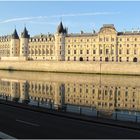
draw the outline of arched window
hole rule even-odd
[[[35,55],[39,53],[37,52],[39,51],[35,50]]]
[[[83,57],[81,57],[80,56],[79,61],[83,61]]]
[[[41,55],[41,50],[39,48],[39,55]]]
[[[106,57],[105,60],[107,63],[109,61],[108,57]]]
[[[50,50],[50,54],[53,54],[53,50],[51,48]]]
[[[138,61],[136,57],[133,59],[133,62],[137,62]]]
[[[31,50],[31,54],[34,54],[34,50]]]
[[[46,50],[46,54],[49,54],[49,50],[47,48]]]
[[[45,50],[43,48],[42,52],[44,56],[45,53]]]

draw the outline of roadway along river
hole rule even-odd
[[[80,121],[52,115],[40,113],[22,109],[20,108],[12,107],[5,105],[0,104],[0,131],[5,133],[13,137],[18,138],[140,138],[140,131],[136,130],[132,130],[124,128],[117,127],[98,124]]]

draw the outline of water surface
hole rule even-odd
[[[46,108],[63,111],[76,113],[82,115],[104,117],[112,119],[117,119],[126,121],[130,121],[139,122],[140,120],[140,76],[130,76],[108,75],[81,74],[71,74],[57,73],[35,72],[31,72],[11,71],[13,72],[5,71],[0,71],[0,99],[5,100],[9,100],[14,102],[18,102],[24,104],[33,105]]]

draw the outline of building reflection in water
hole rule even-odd
[[[119,110],[135,112],[135,113],[140,111],[140,87],[139,85],[140,81],[140,77],[130,76],[118,76],[92,75],[70,74],[60,74],[38,73],[17,72],[11,73],[1,71],[0,74],[1,79],[0,82],[0,94],[1,98],[14,101],[19,102],[38,105],[38,106],[42,106],[55,109],[64,109],[68,111],[80,111],[92,113],[96,113],[99,111],[105,113],[111,114],[115,111]]]

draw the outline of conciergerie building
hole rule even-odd
[[[133,31],[117,32],[113,24],[105,24],[100,28],[99,32],[94,31],[90,33],[84,33],[82,30],[80,34],[72,33],[68,33],[68,28],[64,28],[62,22],[58,25],[56,34],[45,34],[47,35],[41,34],[36,36],[30,37],[26,28],[26,26],[20,36],[20,38],[15,28],[13,35],[3,36],[0,37],[0,60],[29,60],[27,61],[33,60],[56,61],[99,61],[112,62],[110,61],[119,62],[140,62],[140,31]]]

